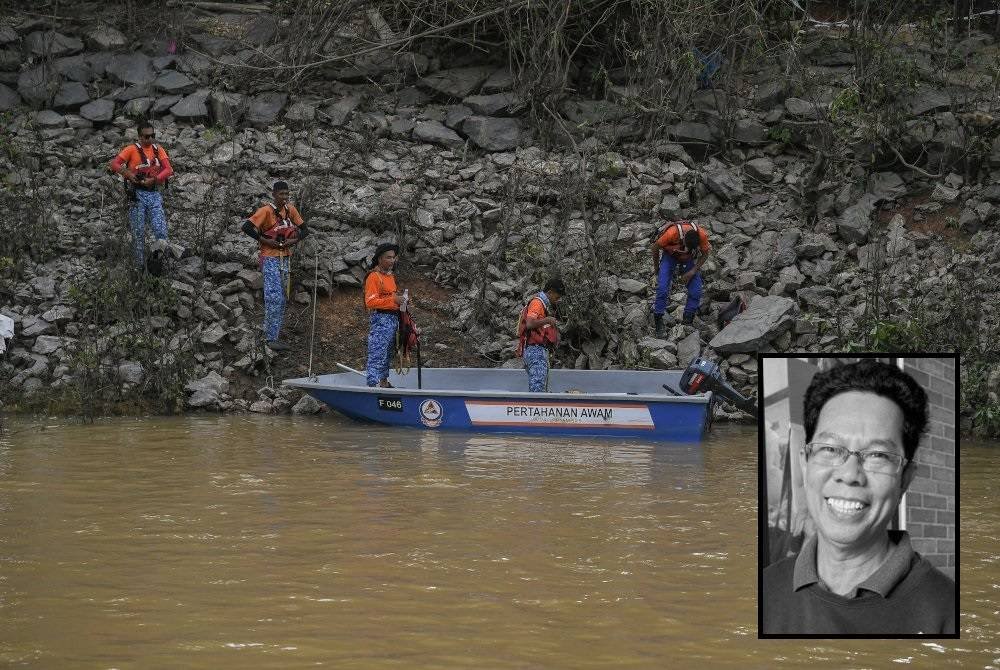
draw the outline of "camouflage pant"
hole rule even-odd
[[[395,336],[397,331],[399,318],[398,314],[372,311],[370,317],[370,330],[368,338],[368,355],[366,367],[367,385],[371,387],[388,378],[389,368],[393,348],[395,347]]]
[[[529,345],[524,348],[522,359],[523,357],[524,366],[528,373],[530,392],[545,392],[548,373],[549,369],[548,356],[548,351],[543,345]]]
[[[145,258],[145,239],[146,219],[149,219],[155,239],[167,239],[167,224],[161,194],[156,191],[135,190],[135,192],[136,198],[130,210],[129,216],[133,237],[134,252],[137,266],[142,268]]]
[[[277,341],[282,326],[286,300],[285,285],[290,267],[290,258],[264,257],[261,264],[264,281],[264,326],[265,336],[268,341]]]

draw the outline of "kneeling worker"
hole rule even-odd
[[[546,392],[549,367],[549,351],[557,345],[559,340],[558,323],[555,317],[550,314],[565,293],[564,283],[557,277],[546,282],[544,289],[530,300],[522,312],[518,329],[518,355],[522,356],[525,368],[528,374],[530,392]]]
[[[260,264],[264,280],[264,330],[268,348],[275,351],[287,350],[289,346],[278,339],[282,325],[286,300],[286,284],[289,279],[292,248],[309,233],[299,212],[289,201],[289,187],[285,181],[276,181],[272,187],[273,202],[263,206],[242,223],[242,231],[260,243]]]
[[[679,265],[682,271],[681,280],[685,282],[688,294],[683,316],[683,323],[690,325],[700,304],[703,285],[702,277],[699,271],[707,259],[711,249],[707,233],[704,228],[693,222],[685,221],[677,221],[669,224],[653,243],[652,250],[654,273],[657,278],[657,288],[653,311],[657,338],[664,335],[663,315],[665,311],[674,272]]]

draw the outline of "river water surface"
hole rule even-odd
[[[1000,506],[995,492],[1000,445],[964,444],[961,457],[961,640],[758,640],[756,636],[756,430],[718,425],[706,443],[692,446],[450,434],[364,426],[329,415],[318,418],[262,417],[199,417],[110,420],[87,426],[67,420],[9,422],[0,439],[0,666],[49,668],[697,668],[809,668],[944,667],[1000,668]]]

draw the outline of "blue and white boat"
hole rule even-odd
[[[679,388],[683,371],[579,370],[555,369],[549,372],[549,393],[527,392],[527,373],[518,369],[464,368],[423,368],[419,385],[416,370],[403,375],[390,372],[389,381],[394,388],[368,388],[363,373],[341,365],[346,372],[286,380],[282,384],[300,389],[352,419],[432,430],[456,429],[465,431],[642,438],[663,441],[698,441],[711,425],[713,394],[671,395],[663,387]]]

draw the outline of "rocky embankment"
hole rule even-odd
[[[988,94],[994,46],[988,35],[972,35],[956,48],[962,58],[946,73],[933,66],[933,50],[912,50],[924,82],[907,107],[909,133],[899,146],[909,156],[918,145],[924,170],[891,165],[866,175],[862,162],[805,189],[816,162],[808,144],[828,121],[823,116],[852,79],[853,59],[835,34],[814,37],[804,85],[789,85],[776,64],[750,74],[739,94],[718,89],[694,92],[683,117],[648,141],[630,110],[625,87],[611,85],[606,100],[571,98],[560,107],[561,125],[574,137],[544,151],[506,68],[478,62],[455,67],[417,53],[364,58],[313,77],[296,93],[242,87],[236,74],[281,27],[272,17],[222,17],[243,30],[241,39],[193,32],[181,44],[167,38],[132,40],[108,25],[51,25],[38,18],[0,27],[0,109],[8,116],[6,152],[0,159],[6,189],[47,204],[38,215],[53,247],[44,262],[21,257],[18,275],[0,295],[0,312],[14,319],[15,332],[0,363],[0,378],[23,397],[73,381],[81,337],[92,336],[72,287],[91,277],[124,232],[120,187],[103,166],[135,134],[134,119],[151,117],[177,172],[165,196],[174,261],[165,278],[177,302],[150,327],[179,355],[190,357],[187,407],[287,411],[297,397],[269,389],[253,398],[233,393],[230,382],[272,369],[258,341],[262,283],[253,243],[239,232],[239,220],[261,202],[274,178],[290,180],[315,234],[296,259],[292,300],[310,304],[315,260],[319,296],[359,287],[372,246],[385,238],[402,241],[409,261],[456,292],[445,327],[468,333],[484,357],[516,366],[511,333],[521,304],[548,271],[568,276],[585,301],[569,301],[565,322],[570,336],[558,355],[561,364],[587,369],[620,366],[679,367],[702,351],[719,357],[729,379],[747,391],[756,391],[756,351],[838,351],[861,339],[858,332],[876,289],[884,309],[900,313],[973,299],[983,306],[976,323],[955,323],[955,328],[996,330],[1000,269],[1000,184],[992,170],[1000,165],[1000,142],[993,140],[969,174],[970,127],[961,116],[975,111],[996,125],[997,99]],[[652,337],[650,237],[666,219],[691,218],[709,230],[714,250],[705,268],[707,296],[693,327],[675,323],[663,340]],[[105,357],[100,363],[137,388],[150,372],[138,361]],[[748,299],[750,308],[720,333],[714,322],[718,311],[738,292]],[[676,290],[669,305],[678,318],[684,295]],[[802,215],[807,197],[816,209],[813,221]]]

